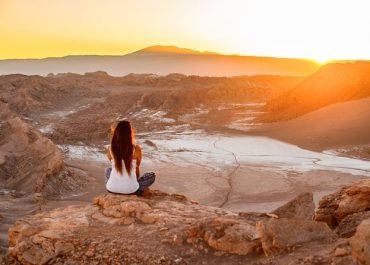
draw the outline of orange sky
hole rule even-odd
[[[202,51],[212,51],[229,54],[255,55],[310,58],[322,61],[330,59],[370,59],[370,1],[363,0],[212,0],[42,0],[0,0],[0,59],[17,58],[39,58],[55,56],[86,54],[125,54],[152,45],[174,45]]]

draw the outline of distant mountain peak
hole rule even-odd
[[[216,54],[218,53],[212,52],[202,52],[186,48],[181,48],[176,46],[168,45],[169,46],[163,45],[157,45],[153,46],[150,46],[146,48],[140,50],[137,52],[144,52],[167,53],[186,54]]]

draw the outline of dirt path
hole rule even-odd
[[[240,167],[241,166],[239,162],[235,153],[226,149],[218,147],[217,148],[217,143],[219,140],[219,139],[215,141],[214,141],[213,145],[215,149],[221,150],[231,154],[233,157],[236,165],[233,169],[226,177],[228,182],[229,188],[226,195],[224,201],[218,206],[221,208],[223,208],[229,201],[230,196],[232,191],[233,191],[233,181],[232,179],[233,177]]]

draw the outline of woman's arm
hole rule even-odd
[[[106,154],[109,160],[111,161],[113,158],[111,152],[110,145],[107,149],[107,150]]]
[[[142,158],[142,150],[140,145],[136,145],[135,147],[135,151],[136,167],[136,175],[138,179],[140,176],[140,166]]]

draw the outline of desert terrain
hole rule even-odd
[[[7,245],[7,230],[15,220],[25,215],[68,205],[81,204],[104,192],[104,168],[110,165],[105,155],[110,124],[128,118],[136,129],[136,142],[142,145],[144,156],[141,172],[154,171],[158,175],[153,188],[169,193],[180,193],[203,204],[237,212],[270,212],[303,192],[312,192],[315,204],[324,196],[355,180],[370,177],[369,148],[370,144],[369,123],[370,118],[369,101],[370,92],[369,63],[335,63],[325,66],[307,77],[266,75],[227,77],[207,77],[179,74],[161,76],[153,74],[131,74],[121,77],[114,77],[102,71],[80,74],[69,73],[44,76],[8,75],[0,76],[1,137],[0,148],[0,193],[1,243],[4,249]],[[321,85],[327,77],[329,86]]]
[[[122,119],[129,119],[136,129],[136,142],[142,145],[144,153],[143,171],[155,171],[158,177],[154,187],[167,192],[181,193],[204,204],[237,211],[270,211],[301,192],[312,191],[316,202],[324,195],[356,179],[370,176],[369,147],[369,77],[368,73],[369,65],[365,63],[327,65],[308,77],[258,76],[222,77],[206,77],[171,74],[164,76],[149,74],[132,74],[122,77],[113,77],[104,72],[87,73],[83,75],[67,73],[44,77],[38,76],[10,75],[1,77],[2,135],[1,152],[2,196],[9,199],[2,199],[2,222],[11,224],[20,212],[13,209],[13,205],[7,206],[13,198],[28,204],[27,195],[35,201],[34,192],[49,199],[42,199],[42,208],[56,207],[64,201],[90,200],[92,196],[104,191],[103,171],[109,164],[105,156],[105,149],[108,144],[108,132],[110,124]],[[70,174],[73,181],[68,181],[73,187],[63,189],[63,185],[57,187],[53,184],[34,187],[24,180],[30,181],[29,175],[39,175],[39,167],[20,171],[20,162],[31,166],[33,161],[24,160],[24,155],[39,159],[22,149],[35,142],[47,141],[42,147],[53,155],[56,165],[46,162],[45,176],[56,174]],[[321,102],[315,104],[309,101],[311,94],[303,91],[317,82],[321,85],[324,74],[333,88],[324,90],[317,88],[312,98]],[[329,81],[342,72],[350,73],[351,82],[336,84]],[[310,107],[307,114],[297,113],[294,99]],[[282,105],[282,98],[287,98],[284,108],[273,107]],[[18,153],[14,148],[14,142],[20,145]],[[30,139],[25,143],[20,142],[26,135]],[[31,209],[38,210],[36,206],[27,208],[26,214]],[[1,226],[4,234],[7,226]]]

